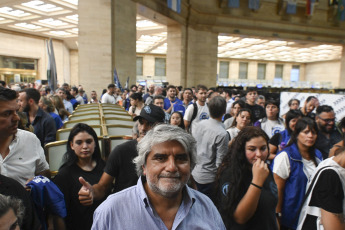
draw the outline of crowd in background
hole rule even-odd
[[[170,85],[165,87],[154,85],[133,85],[128,89],[120,89],[114,84],[109,84],[100,95],[95,91],[85,92],[82,86],[70,86],[66,82],[53,91],[47,86],[39,84],[16,84],[8,85],[0,80],[0,144],[1,162],[0,181],[10,179],[9,186],[12,192],[19,182],[23,189],[30,187],[31,191],[37,189],[37,185],[29,181],[36,175],[34,182],[39,184],[45,178],[50,178],[49,167],[44,155],[43,149],[46,144],[56,141],[56,130],[61,129],[78,105],[94,103],[103,103],[120,105],[131,115],[135,123],[131,140],[115,147],[106,161],[102,159],[97,135],[89,125],[80,123],[74,126],[70,133],[63,163],[54,179],[50,190],[63,195],[57,200],[50,216],[50,222],[43,224],[41,215],[28,214],[28,210],[34,209],[25,191],[13,197],[22,201],[19,206],[11,206],[12,199],[0,195],[0,220],[11,209],[18,220],[10,226],[17,225],[24,229],[39,229],[50,224],[57,229],[91,229],[98,229],[104,222],[101,212],[105,207],[101,205],[98,213],[94,215],[95,209],[112,193],[117,193],[137,184],[147,174],[137,168],[139,146],[146,135],[155,134],[149,131],[159,124],[166,124],[178,127],[196,140],[195,153],[190,156],[191,174],[188,185],[207,196],[217,208],[226,229],[317,229],[320,224],[326,229],[345,229],[344,217],[345,211],[345,144],[344,139],[345,117],[337,121],[332,106],[325,104],[321,105],[316,97],[310,95],[302,105],[298,99],[291,99],[288,104],[290,109],[285,115],[279,112],[280,105],[278,98],[266,98],[258,93],[256,88],[248,88],[244,91],[229,87],[207,87],[203,85],[187,88]],[[31,152],[33,162],[23,156]],[[0,194],[9,195],[2,188],[0,183]],[[7,208],[2,211],[2,201]],[[16,153],[17,159],[12,159]]]

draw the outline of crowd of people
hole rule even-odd
[[[85,92],[82,86],[71,86],[65,83],[53,91],[46,86],[29,84],[9,85],[0,81],[0,227],[7,229],[108,229],[254,229],[261,230],[292,229],[307,230],[312,229],[345,230],[345,222],[345,117],[337,122],[333,108],[325,103],[321,105],[315,96],[308,97],[302,106],[297,98],[289,101],[290,111],[281,115],[279,100],[258,95],[256,88],[248,88],[244,91],[227,88],[208,88],[204,85],[188,88],[169,86],[165,87],[150,85],[146,87],[134,85],[127,89],[121,89],[110,83],[99,98],[96,91]],[[61,129],[77,106],[91,103],[116,104],[122,106],[135,121],[132,139],[114,147],[107,159],[102,159],[97,133],[87,124],[77,123],[70,131],[62,164],[55,178],[50,178],[50,172],[43,146],[56,140],[56,130]]]

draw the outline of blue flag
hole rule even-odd
[[[240,3],[239,0],[228,0],[228,7],[231,8],[239,8],[240,7]]]
[[[116,84],[117,88],[118,88],[122,91],[123,91],[119,78],[115,67],[114,69],[114,83]]]
[[[287,2],[286,13],[289,14],[296,14],[297,6],[297,0],[288,0]]]
[[[167,0],[167,2],[168,8],[169,8],[174,11],[178,13],[181,13],[181,0]]]
[[[260,6],[260,0],[249,0],[249,7],[248,5],[249,9],[255,10],[258,10]]]

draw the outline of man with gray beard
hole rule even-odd
[[[225,229],[225,227],[219,213],[209,198],[199,192],[189,188],[186,184],[190,177],[191,167],[195,153],[195,141],[192,136],[177,126],[162,124],[156,126],[146,134],[144,138],[137,145],[138,155],[134,160],[139,178],[137,184],[129,188],[111,196],[98,207],[94,214],[94,220],[92,229],[107,229],[111,226],[112,229],[203,229]]]

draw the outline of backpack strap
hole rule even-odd
[[[295,217],[294,221],[298,220],[299,216],[301,212],[305,202],[306,202],[307,199],[314,187],[315,183],[318,178],[320,173],[326,168],[330,168],[333,166],[326,166],[321,168],[320,168],[316,173],[313,178],[313,179],[308,188],[308,190],[307,190],[300,207],[299,208],[299,209],[296,216]]]
[[[195,118],[196,118],[197,114],[197,112],[198,108],[196,103],[197,102],[193,103],[193,112],[190,123],[190,125]]]

